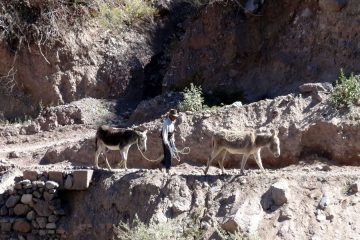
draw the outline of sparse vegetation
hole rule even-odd
[[[71,0],[63,1],[28,1],[22,0],[18,1],[10,0],[5,0],[0,3],[0,41],[5,40],[12,51],[17,52],[20,48],[34,44],[39,46],[47,44],[52,44],[62,40],[65,32],[75,27],[85,19],[87,19],[96,8],[96,0],[86,1],[75,1]]]
[[[134,20],[153,16],[156,11],[151,1],[145,0],[94,0],[84,1],[70,0],[58,1],[52,0],[48,1],[42,0],[38,1],[12,0],[5,0],[0,2],[0,41],[5,41],[14,53],[25,46],[29,46],[33,44],[38,45],[41,52],[40,46],[48,46],[64,40],[65,32],[80,26],[89,19],[94,19],[99,20],[102,25],[106,27],[118,27],[121,23],[125,21],[131,24]]]
[[[123,234],[121,234],[120,239],[125,240],[153,240],[157,239],[168,240],[181,240],[200,239],[204,232],[197,223],[192,223],[189,227],[183,228],[180,223],[179,223],[174,220],[170,220],[165,223],[151,223],[148,225],[142,222],[136,217],[131,227],[127,224],[123,224],[119,227],[123,230]]]
[[[151,1],[141,0],[124,0],[122,4],[110,5],[106,3],[102,3],[99,7],[99,20],[103,27],[104,27],[116,30],[120,28],[121,25],[125,22],[131,24],[138,19],[143,19],[152,17],[156,13],[156,9],[152,5]]]
[[[180,104],[180,111],[198,111],[203,109],[204,100],[202,90],[203,89],[199,86],[195,86],[192,82],[190,85],[190,88],[185,88],[184,91],[184,98],[182,102]]]
[[[259,238],[255,236],[246,236],[240,233],[241,232],[237,232],[231,233],[226,231],[222,229],[217,229],[217,232],[219,236],[222,240],[256,240]]]
[[[202,229],[199,224],[195,219],[185,226],[183,226],[175,220],[169,220],[165,223],[151,223],[148,225],[143,223],[136,217],[131,227],[127,224],[121,224],[120,227],[122,230],[122,234],[118,237],[123,240],[152,240],[156,239],[169,240],[199,240],[203,239],[206,230]],[[256,240],[258,239],[255,235],[247,236],[244,235],[239,232],[231,233],[224,230],[218,227],[216,230],[218,236],[222,240]]]
[[[344,73],[343,69],[341,69],[339,78],[336,83],[336,85],[332,91],[330,100],[333,105],[338,109],[346,107],[348,107],[353,104],[360,104],[360,76],[358,75],[354,76],[352,72],[349,77],[346,77]]]

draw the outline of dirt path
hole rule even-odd
[[[24,135],[12,136],[11,138],[1,139],[0,144],[0,159],[5,159],[11,163],[15,163],[18,167],[25,167],[29,164],[38,164],[39,157],[40,157],[50,148],[65,145],[72,145],[85,139],[88,139],[94,136],[95,132],[94,129],[81,126],[76,128],[73,126],[67,126],[55,130],[50,132],[42,132],[37,134],[31,135]]]

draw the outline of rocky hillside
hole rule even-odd
[[[39,1],[15,1],[7,0],[0,6],[5,18],[1,19],[0,60],[0,77],[1,83],[0,108],[3,118],[12,119],[26,115],[36,116],[42,107],[66,103],[86,97],[111,98],[125,97],[134,102],[172,90],[181,90],[192,82],[203,87],[209,104],[230,103],[236,100],[248,102],[289,93],[305,82],[334,82],[341,67],[347,72],[357,72],[359,68],[355,60],[358,52],[357,39],[358,24],[355,17],[359,10],[356,0],[343,1],[329,0],[313,1],[287,0],[265,1],[212,1],[208,4],[204,1],[153,1],[154,14],[129,20],[129,13],[125,13],[126,20],[113,26],[117,18],[115,13],[123,11],[121,5],[112,5],[108,0],[93,0],[88,3],[79,3],[60,6],[54,3],[47,5]],[[49,19],[45,17],[56,10],[68,13]],[[53,27],[56,38],[52,39],[48,29]],[[33,28],[37,29],[46,36],[37,36]],[[57,19],[60,24],[52,26]],[[131,16],[137,16],[135,10]]]
[[[358,224],[360,143],[360,77],[348,73],[359,74],[359,64],[355,61],[358,53],[359,5],[356,0],[274,0],[270,1],[240,0],[236,1],[160,0],[21,1],[5,0],[0,3],[0,239],[119,239],[123,240],[186,239],[222,240],[229,239],[357,239],[359,234]],[[94,169],[95,135],[97,127],[102,124],[148,130],[146,157],[155,160],[163,153],[159,134],[162,118],[170,108],[180,108],[190,83],[200,86],[206,102],[199,111],[181,111],[176,124],[176,143],[179,150],[189,146],[190,152],[181,155],[181,162],[174,161],[170,174],[161,171],[159,162],[145,160],[135,145],[129,150],[128,171],[119,168],[120,156],[118,151],[109,151],[107,155],[113,171],[107,169],[102,155],[99,162],[101,169]],[[221,174],[217,161],[213,162],[206,176],[204,171],[211,149],[211,137],[222,130],[268,132],[275,129],[280,140],[280,156],[276,159],[266,147],[260,153],[266,171],[261,172],[251,156],[246,166],[245,176],[240,174],[240,155],[228,154],[225,161],[225,174]],[[86,186],[72,191],[79,178]],[[24,173],[36,172],[35,178]]]

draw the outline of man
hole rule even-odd
[[[171,161],[174,154],[175,149],[175,139],[174,135],[175,131],[175,127],[174,125],[178,116],[177,110],[175,109],[171,109],[168,113],[166,118],[164,119],[162,128],[161,133],[164,154],[164,158],[161,162],[161,163],[166,169],[166,171],[168,174],[171,167]]]

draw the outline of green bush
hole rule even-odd
[[[123,10],[126,17],[126,20],[130,23],[137,19],[142,19],[152,17],[156,12],[156,10],[152,5],[150,1],[142,0],[124,0],[124,8]]]
[[[200,86],[195,86],[192,82],[190,85],[190,88],[185,88],[184,91],[184,98],[182,102],[180,104],[180,111],[198,111],[203,109],[204,100],[202,90]]]
[[[332,91],[330,100],[331,102],[337,109],[345,107],[348,107],[353,104],[359,104],[360,102],[360,76],[358,75],[354,76],[352,72],[348,78],[344,75],[343,69],[341,69],[339,78],[336,83],[336,85]]]
[[[122,5],[117,5],[113,6],[105,2],[99,6],[99,20],[101,25],[107,28],[118,29],[125,22],[131,25],[135,20],[141,19],[150,18],[156,14],[156,8],[152,6],[151,1],[141,0],[124,0]]]

